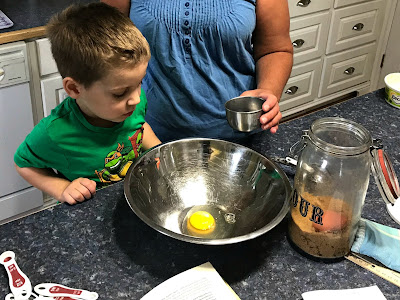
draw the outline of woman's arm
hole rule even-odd
[[[70,204],[75,204],[91,198],[96,193],[96,182],[87,178],[80,178],[76,179],[72,182],[66,179],[58,177],[51,169],[44,169],[29,167],[21,168],[15,165],[17,172],[28,182],[35,187],[62,202],[66,202]]]
[[[256,27],[253,40],[254,44],[254,55],[256,63],[257,77],[257,87],[270,90],[280,99],[284,87],[289,77],[292,68],[293,60],[293,47],[289,35],[290,21],[287,1],[283,0],[257,0],[256,13],[257,18]]]
[[[99,2],[102,2],[114,7],[121,11],[121,12],[127,16],[129,16],[130,6],[130,0],[102,0]]]
[[[283,0],[257,0],[256,9],[256,26],[253,37],[254,53],[256,64],[257,90],[247,91],[241,95],[262,97],[266,99],[262,109],[266,112],[260,119],[263,129],[270,129],[272,133],[276,132],[278,123],[282,116],[279,109],[279,101],[285,85],[290,75],[293,62],[293,49],[289,34],[290,25],[290,21],[287,1]]]

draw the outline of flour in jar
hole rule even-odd
[[[336,199],[326,196],[315,196],[306,192],[301,194],[301,197],[309,202],[311,207],[319,207],[323,212],[320,223],[314,222],[311,215],[303,216],[297,206],[291,206],[291,219],[289,223],[289,235],[292,241],[303,251],[312,256],[320,258],[339,258],[349,253],[354,237],[355,232],[352,232],[352,210],[346,202],[340,199]]]

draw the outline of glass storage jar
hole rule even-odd
[[[370,133],[362,126],[352,121],[340,118],[323,118],[313,122],[309,130],[304,131],[302,138],[303,147],[298,162],[294,182],[294,191],[292,197],[288,230],[289,240],[301,251],[316,258],[331,259],[341,258],[349,253],[354,240],[369,182],[371,162],[372,162],[370,151],[373,143]]]

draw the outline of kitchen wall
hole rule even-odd
[[[385,57],[381,72],[379,79],[377,88],[381,88],[385,86],[384,81],[384,77],[388,74],[396,72],[400,72],[400,35],[399,31],[400,27],[400,2],[397,0],[397,5],[394,11],[394,17],[389,35],[385,53]]]

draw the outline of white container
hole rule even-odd
[[[400,109],[400,73],[392,73],[385,76],[384,81],[386,86],[385,90],[386,94],[386,96],[385,100],[391,105],[395,107]]]

